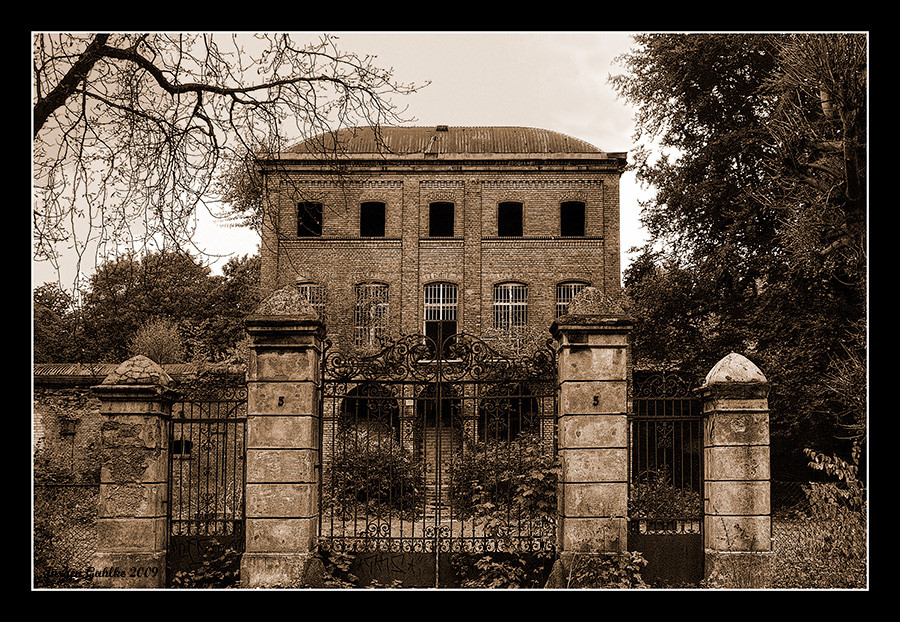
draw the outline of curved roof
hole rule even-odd
[[[422,154],[445,155],[500,154],[605,154],[602,150],[582,140],[556,132],[537,128],[504,126],[494,127],[437,126],[423,127],[374,127],[368,126],[343,129],[310,138],[290,148],[287,153],[300,154],[331,152],[336,150],[344,154],[388,154],[405,155]]]

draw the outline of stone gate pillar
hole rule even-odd
[[[319,509],[320,362],[324,329],[315,311],[292,285],[272,293],[245,321],[251,344],[248,380],[247,453],[245,502],[246,506],[246,542],[241,564],[241,587],[298,586],[316,586],[322,582],[321,564],[315,557]]]
[[[144,356],[136,356],[121,365],[92,390],[100,399],[101,426],[100,449],[101,454],[100,493],[96,552],[93,560],[94,576],[92,586],[102,588],[159,588],[165,586],[167,536],[168,422],[176,394],[171,388],[172,380],[156,363]]]
[[[768,393],[770,384],[755,365],[743,356],[732,352],[717,363],[707,375],[704,385],[697,390],[703,401],[704,427],[704,532],[706,563],[706,577],[713,585],[730,588],[764,588],[770,585],[773,558],[770,504],[770,466]]]
[[[558,450],[561,466],[558,503],[558,545],[563,572],[575,554],[600,554],[619,555],[627,550],[627,498],[628,494],[627,443],[627,387],[629,375],[629,341],[633,323],[616,303],[595,288],[585,288],[570,303],[568,313],[555,321],[550,330],[561,345],[558,363],[559,400],[558,427]]]

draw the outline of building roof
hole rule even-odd
[[[537,128],[504,126],[500,127],[488,127],[438,126],[379,127],[360,127],[343,129],[319,135],[301,142],[290,148],[287,153],[300,155],[338,152],[347,155],[430,155],[434,156],[509,155],[538,154],[547,155],[562,155],[589,154],[595,157],[608,155],[600,149],[582,140],[556,132]],[[618,158],[624,154],[615,154]]]

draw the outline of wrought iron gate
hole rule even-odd
[[[692,394],[697,382],[689,375],[670,372],[646,372],[634,371],[632,389],[633,411],[630,415],[629,549],[641,552],[648,563],[642,574],[645,581],[651,584],[678,585],[696,584],[703,578],[702,505],[702,434],[700,401]]]
[[[181,400],[173,405],[173,415],[169,425],[169,465],[167,586],[203,587],[202,568],[213,568],[218,575],[213,586],[238,578],[240,557],[244,549],[244,505],[247,398],[246,382],[242,375],[210,374],[179,385]]]
[[[353,356],[326,348],[323,367],[320,544],[322,550],[359,553],[355,572],[362,583],[375,576],[375,565],[394,570],[392,577],[407,587],[444,585],[449,580],[446,555],[459,552],[551,551],[555,546],[556,362],[551,344],[527,356],[505,356],[480,339],[458,333],[438,345],[423,335],[407,336],[368,356]]]

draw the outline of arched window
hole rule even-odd
[[[423,314],[425,335],[439,348],[446,338],[457,332],[458,307],[458,289],[454,283],[439,282],[426,285],[424,289],[424,305]]]
[[[377,345],[387,334],[389,302],[388,294],[389,285],[380,283],[365,283],[356,286],[355,324],[354,342],[357,346],[368,347]]]
[[[527,323],[527,306],[528,290],[527,285],[520,283],[502,283],[494,286],[493,291],[493,327],[498,330],[507,331],[525,327]]]
[[[560,317],[568,312],[568,306],[570,301],[583,289],[589,285],[583,282],[577,282],[573,281],[560,283],[556,287],[556,317]]]

